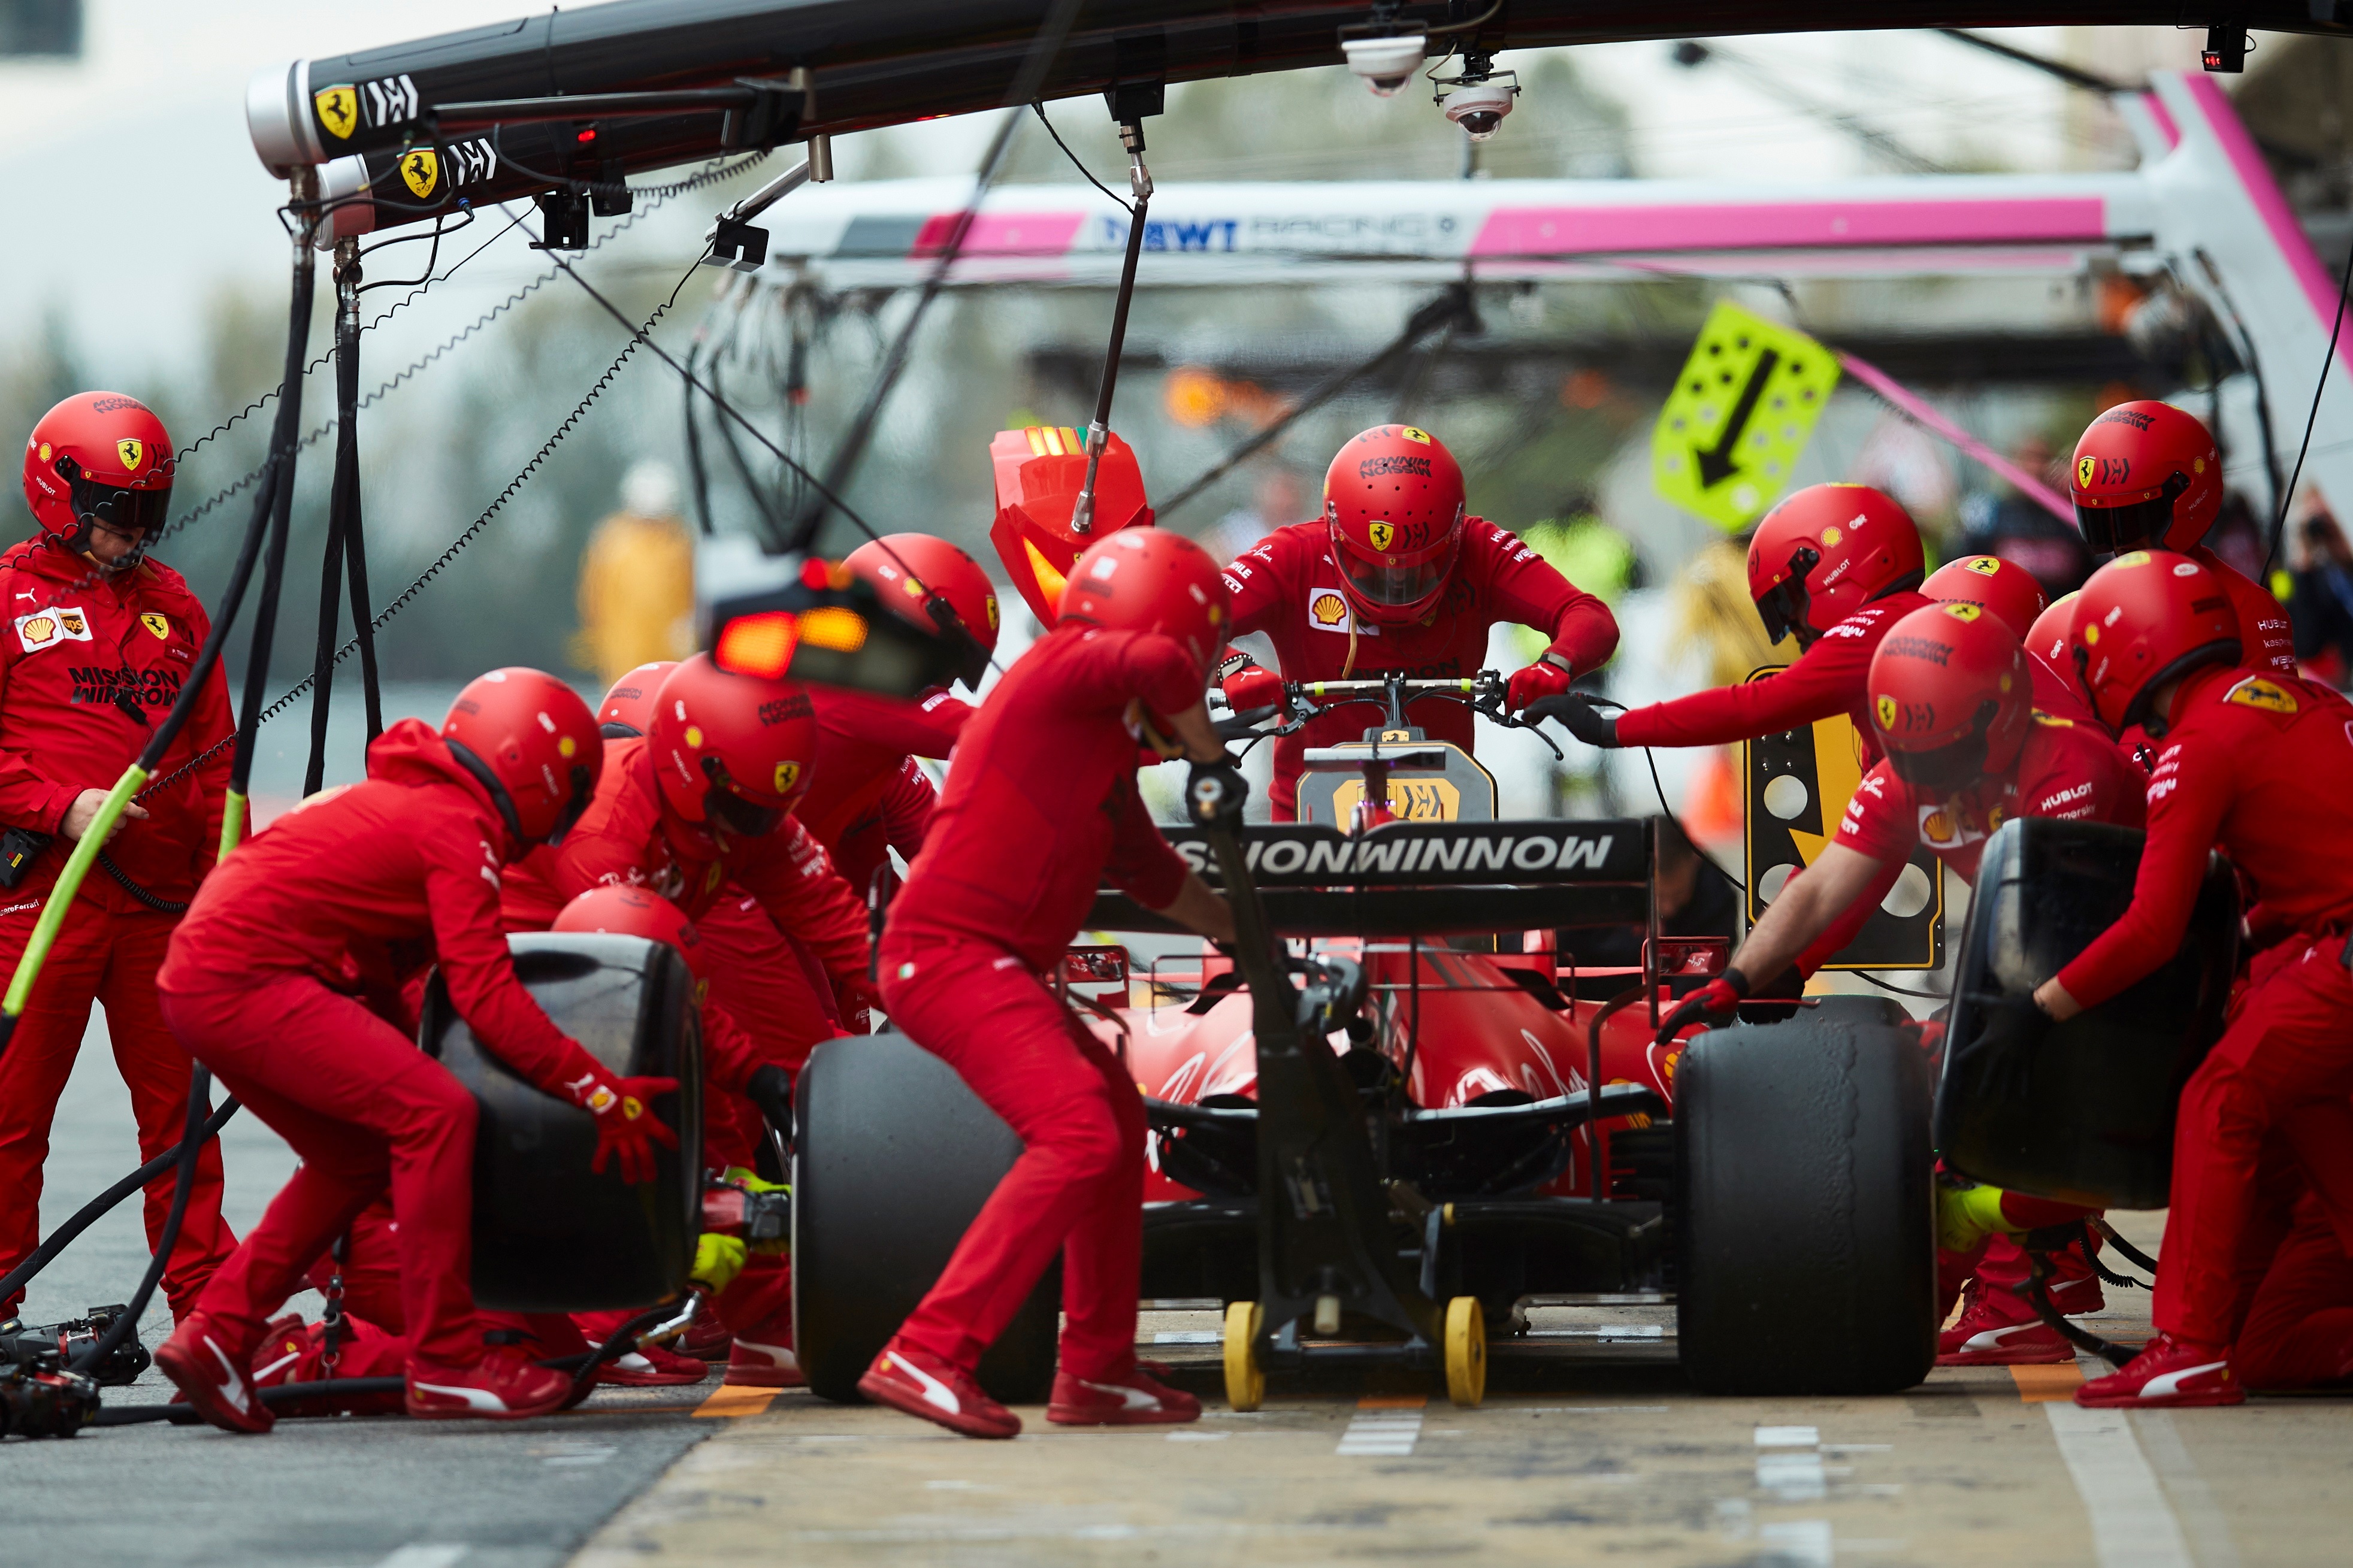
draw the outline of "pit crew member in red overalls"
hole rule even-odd
[[[929,837],[892,910],[881,953],[885,1003],[905,1033],[946,1061],[1021,1139],[1025,1148],[966,1232],[938,1281],[860,1380],[866,1396],[976,1437],[1012,1437],[1021,1423],[979,1387],[974,1370],[1059,1251],[1062,1255],[1064,1327],[1048,1420],[1075,1426],[1193,1421],[1199,1402],[1160,1383],[1134,1359],[1146,1127],[1138,1090],[1114,1056],[1060,1003],[1042,979],[1078,931],[1104,877],[1187,928],[1229,941],[1231,914],[1154,827],[1134,782],[1141,738],[1166,754],[1222,762],[1202,695],[1231,623],[1216,562],[1190,540],[1155,528],[1129,528],[1097,542],[1073,566],[1055,627],[1018,661],[965,728]]]
[[[2267,589],[2228,564],[2202,542],[2221,512],[2224,490],[2221,454],[2206,426],[2193,416],[2161,401],[2135,401],[2118,405],[2092,420],[2073,453],[2073,497],[2080,526],[2094,555],[2104,556],[2147,548],[2184,552],[2211,573],[2232,602],[2244,648],[2243,665],[2292,678],[2298,674],[2288,613]]]
[[[2249,1307],[2239,1255],[2261,1209],[2258,1173],[2272,1137],[2283,1136],[2343,1245],[2353,1238],[2353,980],[2345,968],[2348,931],[2353,932],[2353,704],[2321,684],[2241,665],[2242,633],[2228,587],[2199,561],[2166,551],[2131,551],[2095,573],[2080,594],[2069,640],[2101,721],[2117,734],[2137,725],[2156,749],[2145,847],[2127,912],[2034,994],[2034,1004],[2057,1019],[2101,1004],[2171,958],[2182,939],[2211,848],[2223,851],[2257,900],[2244,917],[2254,953],[2221,1037],[2183,1090],[2176,1129],[2168,1224],[2152,1312],[2160,1335],[2124,1370],[2084,1384],[2076,1400],[2094,1406],[2234,1405],[2244,1395],[2232,1360]]]
[[[162,422],[133,398],[88,392],[58,403],[33,429],[25,454],[24,489],[42,531],[0,555],[0,593],[7,624],[0,658],[0,825],[10,836],[0,850],[0,973],[13,974],[74,844],[177,696],[210,627],[207,615],[179,574],[142,554],[169,506],[174,450]],[[53,1117],[96,1002],[104,1005],[111,1049],[131,1097],[142,1161],[176,1144],[183,1130],[191,1065],[157,1011],[154,983],[178,914],[216,857],[229,760],[227,752],[175,779],[184,767],[233,732],[226,680],[216,668],[157,777],[168,781],[129,806],[99,866],[82,883],[0,1063],[0,1274],[12,1268],[38,1245],[41,1180]],[[180,1236],[162,1281],[175,1318],[184,1317],[236,1239],[221,1218],[222,1162],[216,1142],[201,1151]],[[151,1247],[164,1226],[175,1184],[168,1173],[147,1185],[142,1215]],[[15,1314],[22,1293],[0,1301],[0,1320]]]
[[[1282,680],[1373,679],[1393,670],[1420,679],[1472,677],[1484,663],[1491,626],[1502,621],[1535,626],[1553,640],[1537,661],[1511,676],[1507,695],[1513,710],[1567,691],[1573,679],[1607,661],[1618,645],[1617,623],[1603,601],[1578,589],[1511,532],[1482,518],[1466,516],[1462,474],[1449,449],[1429,434],[1408,425],[1369,428],[1345,444],[1326,471],[1324,518],[1281,528],[1226,568],[1236,635],[1264,631],[1273,639],[1282,674],[1245,662],[1226,674],[1222,689],[1237,713],[1278,702]],[[1293,821],[1306,748],[1358,741],[1379,710],[1353,705],[1322,717],[1275,743],[1271,805],[1275,820]],[[1407,716],[1433,740],[1472,748],[1475,717],[1463,703],[1427,697],[1409,706]]]
[[[1957,600],[1914,611],[1888,631],[1866,677],[1874,729],[1885,753],[1856,788],[1831,844],[1773,900],[1740,951],[1738,963],[1686,1001],[1680,1012],[1725,1014],[1748,992],[1751,973],[1778,973],[1792,962],[1807,976],[1849,943],[1922,843],[1966,879],[1973,882],[1985,841],[2001,822],[2021,816],[2139,825],[2145,778],[2101,728],[2047,712],[2036,703],[2033,663],[2010,624],[1975,603]],[[2023,1254],[1994,1227],[1982,1227],[1940,1264],[1949,1289],[1969,1289],[1968,1310],[1939,1341],[1943,1364],[2016,1364],[2073,1361],[2073,1348],[2006,1289],[2027,1276]],[[2094,1312],[2103,1303],[2098,1278],[2077,1248],[2062,1254],[2051,1293],[2063,1313]],[[2082,1216],[2083,1210],[2046,1211],[2021,1196],[2010,1205],[2017,1231]],[[1989,1228],[2004,1250],[1988,1257]]]
[[[756,900],[758,916],[814,957],[839,1017],[858,1016],[871,1004],[867,919],[862,903],[834,871],[824,849],[791,813],[810,782],[818,724],[808,694],[796,684],[727,673],[699,654],[671,670],[658,689],[645,738],[609,741],[596,800],[559,847],[519,868],[509,879],[504,911],[510,930],[546,929],[563,905],[592,887],[611,884],[650,888],[696,921],[724,903]],[[790,1387],[800,1380],[791,1351],[788,1275],[780,1264],[747,1268],[717,1313],[733,1333],[727,1381]],[[790,1068],[805,1058],[809,1044],[842,1032],[838,1025],[807,1015],[817,994],[782,993],[801,1012],[768,1013],[763,988],[739,986],[732,975],[737,954],[714,954],[712,1004],[748,1029],[763,1059]],[[705,1116],[713,1154],[728,1165],[751,1165],[753,1148],[731,1116]],[[759,948],[756,928],[746,945],[781,960],[783,950]]]
[[[426,963],[437,962],[456,1008],[487,1046],[526,1079],[595,1116],[597,1169],[615,1164],[627,1181],[651,1179],[656,1142],[676,1144],[651,1103],[678,1087],[670,1079],[617,1077],[556,1028],[515,979],[498,913],[502,869],[533,845],[559,837],[588,805],[604,747],[587,707],[560,681],[535,669],[492,670],[463,689],[438,735],[420,720],[395,723],[369,749],[367,781],[320,794],[258,835],[208,877],[174,939],[159,981],[164,1015],[183,1044],[302,1157],[301,1166],[155,1358],[207,1421],[233,1431],[268,1431],[273,1416],[255,1395],[248,1371],[270,1317],[354,1218],[389,1187],[396,1231],[407,1353],[405,1407],[411,1415],[521,1418],[557,1408],[570,1381],[484,1342],[469,1289],[475,1100],[452,1074],[417,1048],[405,988]]]
[[[1795,491],[1757,523],[1746,557],[1749,587],[1770,642],[1794,636],[1801,653],[1788,668],[1762,679],[1687,695],[1610,716],[1600,713],[1573,691],[1545,707],[1579,740],[1596,747],[1723,745],[1799,727],[1843,712],[1851,717],[1866,767],[1881,755],[1863,695],[1864,677],[1881,639],[1896,621],[1930,602],[1921,593],[1923,553],[1914,520],[1892,499],[1871,487],[1827,482]]]

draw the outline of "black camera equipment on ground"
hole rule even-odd
[[[1936,1140],[1947,1168],[1976,1181],[2097,1208],[2158,1209],[2168,1202],[2175,1110],[2181,1089],[2219,1035],[2239,947],[2239,899],[2231,868],[2213,857],[2180,948],[2169,963],[2116,996],[2061,1024],[2031,1006],[2031,994],[2117,920],[2130,905],[2145,836],[2136,828],[2043,818],[2007,822],[1989,842],[1957,963],[1945,1070],[1936,1102]]]
[[[687,1287],[701,1222],[702,1196],[700,1019],[691,975],[675,949],[640,938],[604,933],[533,933],[509,937],[517,977],[552,1020],[615,1075],[675,1077],[681,1087],[649,1108],[676,1133],[678,1147],[653,1149],[659,1174],[653,1183],[631,1186],[612,1168],[591,1173],[596,1134],[590,1112],[540,1091],[485,1048],[453,1009],[438,973],[428,990],[421,1025],[420,1044],[474,1094],[480,1112],[475,1141],[472,1286],[480,1306],[499,1311],[575,1311],[633,1308],[675,1297]]]
[[[0,1366],[0,1436],[69,1438],[96,1420],[100,1407],[99,1384],[92,1377],[64,1371],[54,1353]]]
[[[0,1364],[23,1365],[51,1363],[58,1366],[68,1365],[100,1341],[127,1312],[127,1306],[91,1306],[84,1318],[50,1325],[28,1325],[15,1318],[0,1324]],[[108,1353],[84,1371],[97,1384],[106,1386],[129,1385],[152,1363],[152,1356],[141,1342],[134,1323]]]

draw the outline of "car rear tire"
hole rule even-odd
[[[1700,1037],[1684,1053],[1677,1075],[1675,1196],[1679,1342],[1690,1381],[1704,1392],[1749,1396],[1891,1393],[1920,1383],[1934,1364],[1936,1337],[1929,1079],[1924,1056],[1907,1031],[1849,1016],[1801,1016],[1783,1024],[1728,1028]]]
[[[934,1282],[983,1204],[1021,1152],[1021,1142],[944,1061],[902,1036],[842,1037],[818,1046],[797,1083],[792,1255],[797,1353],[812,1392],[830,1401],[857,1402],[857,1380]],[[1055,1365],[1059,1298],[1059,1268],[1050,1270],[979,1364],[979,1381],[992,1396],[1008,1405],[1044,1401]]]

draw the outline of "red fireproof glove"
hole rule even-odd
[[[598,1141],[590,1169],[599,1174],[615,1161],[624,1182],[634,1184],[654,1181],[656,1173],[652,1145],[678,1148],[677,1135],[651,1112],[651,1100],[678,1090],[678,1079],[659,1077],[615,1078],[598,1068],[563,1086],[579,1106],[595,1116]]]
[[[1508,707],[1514,711],[1524,710],[1532,703],[1546,698],[1561,695],[1569,689],[1573,678],[1570,671],[1546,658],[1510,675],[1505,694]]]
[[[1236,713],[1281,704],[1283,695],[1282,677],[1276,672],[1253,665],[1244,667],[1224,679],[1220,688]]]
[[[1736,968],[1686,996],[1663,1020],[1657,1039],[1661,1044],[1674,1037],[1684,1026],[1712,1019],[1732,1016],[1748,992],[1747,983]]]

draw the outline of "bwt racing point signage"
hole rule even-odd
[[[1767,735],[1742,746],[1746,825],[1746,918],[1753,924],[1794,875],[1815,860],[1832,837],[1862,776],[1861,755],[1852,721],[1841,713],[1801,729]],[[1939,862],[1922,847],[1855,939],[1825,969],[1936,969],[1941,963],[1942,883]],[[1766,668],[1751,673],[1751,681],[1776,673]]]

